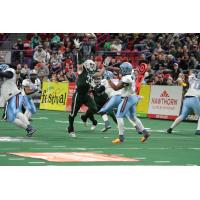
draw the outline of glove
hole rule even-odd
[[[79,49],[82,43],[83,42],[79,42],[79,39],[74,39],[73,42],[74,40],[74,44],[77,50],[78,49]]]
[[[114,76],[114,74],[110,71],[106,71],[104,74],[104,79],[109,80],[113,78]]]
[[[106,57],[106,58],[103,63],[103,64],[105,67],[106,68],[109,66],[111,59],[110,57]]]

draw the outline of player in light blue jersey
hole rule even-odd
[[[176,118],[176,119],[171,126],[167,131],[166,133],[171,134],[173,129],[182,121],[187,118],[187,117],[191,112],[192,111],[198,115],[199,117],[200,115],[200,99],[199,101],[200,95],[200,72],[199,72],[196,79],[195,74],[190,75],[189,78],[189,88],[185,95],[183,102],[182,110],[180,116]],[[196,132],[195,133],[196,135],[200,135],[200,118],[199,118]]]
[[[143,134],[143,136],[140,141],[145,142],[150,135],[144,127],[140,120],[136,117],[136,105],[140,97],[136,95],[135,90],[135,77],[133,73],[131,72],[133,71],[132,66],[129,62],[125,62],[120,65],[120,73],[122,77],[118,84],[116,86],[109,78],[108,82],[112,88],[116,91],[121,89],[121,96],[122,100],[118,107],[116,116],[118,124],[119,134],[119,138],[113,140],[114,145],[115,144],[119,144],[123,142],[124,140],[124,123],[123,118],[129,118],[129,121],[134,122],[131,124],[135,124],[138,128]]]
[[[16,82],[16,74],[15,70],[10,67],[9,65],[5,64],[1,64],[0,67],[0,77],[3,81],[2,85],[1,86],[1,101],[4,101],[0,104],[3,104],[5,108],[4,111],[4,119],[8,119],[6,120],[20,127],[26,129],[28,138],[29,136],[30,138],[34,132],[35,134],[36,130],[30,124],[28,120],[24,114],[22,113],[22,109],[24,101],[24,98],[20,91],[17,87]]]

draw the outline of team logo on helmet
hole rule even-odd
[[[133,69],[131,64],[128,62],[123,62],[120,66],[120,73],[123,75],[121,76],[130,75],[132,74],[132,69]]]

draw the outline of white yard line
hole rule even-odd
[[[43,161],[38,162],[34,161],[36,162],[27,162],[30,164],[43,164],[47,162],[41,162]]]
[[[13,160],[11,161],[20,160],[25,160],[25,158],[8,158],[8,160]]]
[[[154,161],[154,163],[170,163],[172,161]]]

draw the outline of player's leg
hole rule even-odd
[[[36,130],[30,124],[28,120],[24,114],[22,112],[23,100],[23,96],[19,94],[9,99],[6,113],[7,119],[10,122],[16,124],[16,125],[21,127],[27,130],[27,136],[31,137],[34,132],[35,134]]]
[[[68,132],[71,137],[76,137],[74,130],[74,120],[80,108],[82,103],[80,95],[76,92],[73,95],[72,100],[71,111],[68,117],[69,123],[69,125],[67,129]]]
[[[171,134],[173,129],[182,121],[187,117],[191,110],[191,106],[193,103],[192,98],[185,98],[183,102],[183,106],[182,108],[181,115],[176,118],[176,119],[172,124],[169,129],[168,128],[166,133]]]
[[[97,108],[96,104],[94,100],[90,95],[86,95],[84,99],[84,103],[88,108],[88,109],[85,114],[84,117],[85,119],[89,118],[91,120],[92,124],[91,130],[94,130],[95,129],[97,124],[97,120],[94,118],[94,114],[97,113]]]
[[[130,105],[129,98],[127,97],[125,97],[119,105],[117,111],[116,117],[118,126],[119,134],[118,132],[119,138],[112,141],[113,144],[119,144],[123,142],[124,142],[124,122],[123,118],[125,117],[127,112],[128,112]]]
[[[119,108],[118,107],[121,102],[121,96],[117,96],[119,95],[115,96],[114,96],[109,99],[100,110],[98,113],[103,114],[110,112],[115,108]]]
[[[36,113],[36,109],[35,105],[33,101],[30,97],[26,96],[24,96],[24,100],[26,109],[25,113],[24,113],[27,118],[30,119],[32,116],[32,114]]]
[[[200,135],[200,102],[198,98],[194,98],[193,100],[192,109],[196,115],[197,114],[199,117],[197,127],[195,134],[196,135]]]

